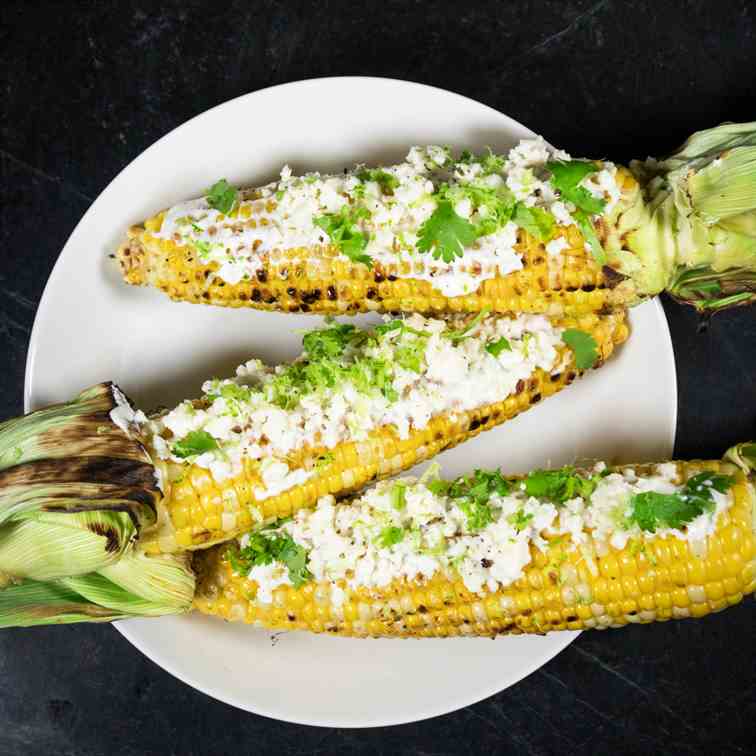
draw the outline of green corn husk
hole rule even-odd
[[[107,622],[141,616],[157,616],[182,612],[190,608],[195,586],[194,575],[185,556],[171,555],[147,556],[131,550],[129,554],[109,567],[86,575],[45,582],[30,580],[8,586],[0,592],[0,627],[25,627],[49,624],[66,624],[78,622]]]
[[[665,290],[677,300],[709,312],[756,301],[756,122],[741,124],[726,124],[693,134],[676,154],[662,161],[633,162],[630,167],[641,186],[634,195],[619,203],[608,223],[609,228],[605,245],[610,266],[631,279],[638,298],[645,298]]]
[[[756,442],[743,442],[732,447],[725,453],[725,459],[737,465],[748,475],[752,475],[756,474]]]
[[[151,558],[138,553],[138,537],[141,529],[155,522],[159,492],[152,463],[142,444],[127,429],[133,412],[118,387],[105,382],[86,390],[71,402],[52,406],[0,424],[0,627],[82,621],[107,621],[124,617],[173,613],[189,609],[194,587],[194,576],[183,557]]]

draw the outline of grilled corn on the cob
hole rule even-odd
[[[156,526],[144,534],[140,542],[149,553],[201,548],[232,538],[258,523],[291,514],[301,508],[313,506],[321,495],[352,492],[372,480],[395,474],[514,416],[568,385],[587,367],[601,364],[628,335],[623,312],[550,321],[542,316],[493,317],[469,319],[429,320],[419,316],[387,322],[370,332],[339,323],[304,335],[304,357],[288,367],[266,368],[256,360],[241,367],[235,380],[207,382],[203,399],[180,404],[175,410],[139,424],[139,431],[161,475],[164,492]]]
[[[526,633],[611,627],[689,617],[700,617],[737,603],[756,588],[755,488],[735,465],[721,462],[679,462],[584,472],[566,469],[506,480],[500,474],[480,472],[449,485],[434,481],[383,483],[348,505],[323,499],[314,512],[301,512],[291,522],[247,536],[238,547],[224,546],[194,555],[199,584],[194,605],[200,612],[276,630],[307,630],[349,636],[432,637]]]
[[[364,311],[477,312],[484,310],[578,315],[628,305],[666,289],[679,299],[709,310],[752,301],[756,284],[756,240],[752,231],[756,200],[756,124],[728,125],[695,134],[678,153],[665,161],[633,165],[630,171],[607,162],[575,160],[538,139],[523,141],[505,156],[463,154],[455,160],[446,147],[412,148],[404,163],[371,170],[361,166],[336,177],[312,173],[296,178],[286,166],[279,181],[260,188],[239,191],[222,179],[212,186],[206,197],[177,205],[132,228],[117,253],[124,278],[129,284],[150,285],[181,301],[294,312],[341,314]]]

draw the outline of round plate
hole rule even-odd
[[[336,78],[293,83],[246,95],[202,114],[164,137],[125,168],[96,200],[70,237],[49,280],[37,314],[29,350],[25,390],[26,410],[72,397],[80,388],[108,378],[117,381],[145,410],[198,394],[203,378],[231,374],[236,365],[254,355],[273,362],[294,357],[300,349],[301,329],[318,325],[316,318],[172,303],[159,292],[130,288],[121,282],[112,254],[128,226],[181,199],[197,196],[221,176],[238,185],[260,184],[274,178],[284,162],[299,169],[339,170],[354,163],[401,160],[410,144],[440,143],[479,150],[487,146],[501,152],[532,132],[513,120],[481,104],[449,92],[408,82],[365,78]],[[197,615],[122,622],[116,626],[142,652],[178,678],[216,698],[249,711],[292,722],[341,727],[389,725],[419,720],[463,707],[510,686],[545,663],[574,639],[577,633],[490,639],[398,640],[354,640],[295,633],[278,635]],[[500,466],[511,472],[593,456],[624,461],[660,459],[672,452],[676,420],[676,389],[674,359],[667,325],[659,302],[649,302],[631,312],[633,336],[608,365],[515,420],[438,457],[445,474],[457,474],[475,467]]]

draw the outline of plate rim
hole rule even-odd
[[[48,277],[38,304],[27,348],[23,394],[24,413],[31,411],[32,380],[35,370],[41,324],[50,305],[51,293],[61,273],[62,265],[61,260],[82,226],[96,210],[102,196],[120,181],[124,173],[136,164],[149,159],[165,140],[191,125],[232,104],[275,90],[357,83],[391,85],[429,90],[473,104],[509,121],[513,126],[534,133],[527,126],[486,104],[454,91],[419,82],[388,77],[346,75],[342,76],[315,77],[278,84],[245,93],[200,112],[164,134],[125,165],[101,190],[74,227],[61,249]],[[299,717],[288,717],[256,704],[253,710],[246,704],[212,686],[194,681],[191,675],[154,650],[147,651],[142,640],[137,638],[131,629],[131,621],[112,622],[116,630],[149,660],[183,683],[197,691],[237,709],[279,721],[302,725],[351,729],[399,725],[422,721],[454,712],[484,700],[515,685],[545,665],[568,646],[580,635],[579,631],[558,633],[558,644],[544,656],[524,665],[525,670],[516,681],[504,684],[496,683],[459,700],[420,709],[405,718],[375,718],[352,722],[319,718],[315,720]],[[678,416],[678,385],[675,354],[668,319],[658,297],[652,300],[657,316],[662,321],[659,337],[664,347],[666,367],[671,377],[671,407],[669,435],[674,448]]]

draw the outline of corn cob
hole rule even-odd
[[[716,516],[714,532],[695,544],[674,533],[651,538],[644,532],[617,549],[587,530],[587,542],[574,549],[570,538],[547,536],[543,550],[530,545],[530,561],[514,583],[472,592],[454,570],[436,573],[426,579],[395,579],[384,587],[349,587],[347,580],[308,581],[298,587],[279,585],[272,592],[271,600],[259,600],[259,584],[233,569],[233,551],[223,546],[194,555],[198,584],[194,605],[200,612],[275,630],[306,630],[346,636],[434,637],[461,636],[489,636],[612,627],[690,617],[701,617],[738,603],[756,588],[755,488],[734,464],[715,462],[674,462],[677,481],[684,482],[704,471],[731,476],[731,506]],[[652,465],[633,468],[640,479],[654,472]]]
[[[210,189],[207,198],[176,206],[132,227],[116,254],[126,283],[155,287],[178,301],[291,312],[346,314],[368,311],[437,313],[493,311],[576,315],[632,305],[665,289],[678,299],[707,311],[752,301],[756,284],[756,247],[749,230],[756,199],[754,124],[729,125],[694,134],[678,154],[663,162],[633,163],[630,170],[607,163],[574,160],[536,140],[525,140],[506,156],[467,156],[456,161],[438,147],[413,148],[405,163],[371,171],[360,166],[344,178],[309,174],[300,180],[283,171],[281,182],[239,192],[222,180]],[[323,199],[337,181],[341,200]]]
[[[433,416],[423,428],[411,428],[403,439],[394,425],[388,425],[372,429],[363,440],[344,440],[333,448],[309,444],[287,456],[289,470],[304,470],[311,476],[303,482],[268,498],[258,498],[253,492],[262,485],[262,468],[260,460],[243,459],[241,472],[219,483],[209,470],[193,463],[159,462],[154,438],[144,440],[161,471],[165,495],[159,507],[157,526],[146,531],[139,542],[148,553],[204,548],[228,540],[259,523],[286,516],[304,507],[311,507],[325,494],[341,495],[358,489],[371,481],[395,474],[506,421],[567,386],[583,371],[577,368],[573,353],[563,345],[558,348],[560,369],[550,373],[538,367],[527,380],[520,380],[514,392],[495,402],[464,411],[459,410]],[[553,321],[558,328],[578,328],[595,339],[598,359],[594,366],[600,366],[629,334],[623,312],[605,316],[587,315],[581,318]],[[325,455],[329,458],[327,466],[318,465]]]
[[[163,218],[159,215],[146,222],[144,227],[131,227],[127,240],[116,252],[128,284],[153,286],[177,301],[295,313],[300,312],[331,315],[354,314],[368,311],[437,313],[478,312],[486,308],[498,313],[517,312],[578,315],[591,312],[606,311],[632,303],[635,298],[633,288],[607,266],[604,270],[586,251],[583,237],[574,225],[557,235],[568,243],[561,256],[555,259],[545,253],[544,244],[523,230],[519,231],[515,249],[522,257],[523,270],[483,281],[478,290],[463,296],[445,297],[427,281],[412,277],[414,272],[422,273],[426,268],[423,260],[386,266],[378,264],[371,269],[342,257],[334,246],[277,250],[262,258],[262,266],[252,279],[230,284],[215,275],[218,263],[202,264],[191,247],[154,236],[149,229],[159,229]]]

